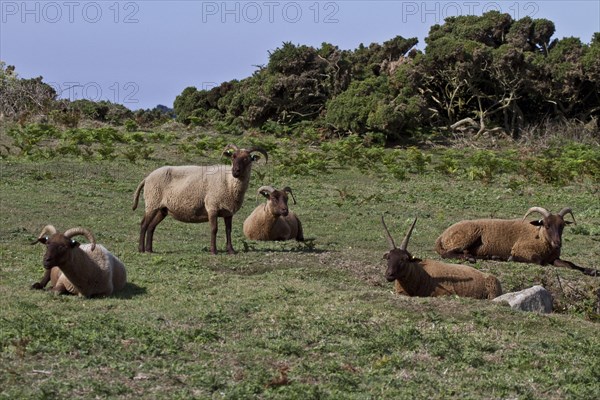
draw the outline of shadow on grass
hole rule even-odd
[[[146,288],[137,285],[132,283],[127,283],[123,290],[113,295],[113,297],[123,299],[131,299],[137,296],[148,294]]]
[[[259,241],[261,242],[253,241],[248,242],[246,241],[242,241],[243,249],[241,252],[246,253],[254,252],[263,253],[295,253],[318,254],[328,252],[329,250],[317,248],[314,242],[316,240],[312,238],[310,239],[306,239],[302,242],[295,242],[294,246],[290,248],[283,248],[285,241],[271,241],[276,247],[269,247],[267,248],[257,247],[258,242],[266,244],[270,241]],[[292,240],[286,243],[294,243]]]
[[[292,266],[277,264],[279,265],[254,265],[234,266],[217,266],[209,267],[208,269],[216,273],[228,275],[250,276],[259,275],[270,273],[277,271],[279,272],[283,270],[290,270],[298,267],[296,266]]]

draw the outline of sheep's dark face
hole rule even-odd
[[[225,153],[232,159],[232,176],[235,178],[239,178],[245,175],[251,168],[252,162],[257,161],[261,157],[255,154],[251,154],[245,150],[237,150],[229,154]]]
[[[388,282],[391,282],[397,279],[399,279],[406,270],[413,259],[412,255],[407,251],[396,248],[387,253],[385,253],[383,258],[387,260],[387,267],[386,271],[385,276]]]
[[[277,216],[286,216],[289,214],[288,203],[288,196],[286,192],[278,190],[276,190],[271,193],[266,193],[266,197],[268,198],[268,206],[270,211],[272,215]]]
[[[542,219],[529,222],[535,226],[540,226],[542,227],[541,231],[544,237],[550,244],[554,249],[560,249],[562,242],[562,235],[564,228],[566,224],[571,224],[572,222],[563,220],[565,219],[561,216],[552,214],[551,215]]]
[[[46,245],[46,251],[43,258],[43,264],[46,269],[49,269],[55,266],[60,265],[66,261],[72,248],[78,247],[80,243],[72,239],[67,238],[63,235],[59,233],[56,233],[50,236],[45,236],[38,239],[39,242]]]

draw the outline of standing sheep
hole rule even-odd
[[[232,165],[192,166],[165,166],[152,171],[138,186],[134,195],[133,211],[137,208],[140,192],[144,187],[145,212],[141,224],[138,251],[152,252],[153,233],[157,226],[168,214],[180,222],[195,223],[210,222],[211,234],[210,253],[217,254],[216,239],[218,227],[217,217],[222,217],[225,222],[227,249],[229,254],[235,253],[231,242],[232,216],[241,208],[250,180],[252,163],[261,157],[252,152],[261,152],[268,161],[267,151],[257,146],[246,149],[239,149],[236,145],[228,144],[222,154],[232,159]]]
[[[438,238],[435,245],[435,249],[443,258],[454,258],[467,259],[472,261],[477,258],[519,262],[534,263],[542,265],[550,264],[561,267],[576,269],[588,275],[598,275],[598,271],[593,269],[580,267],[571,262],[560,259],[563,229],[565,225],[573,222],[564,220],[565,214],[570,214],[575,222],[571,208],[564,208],[556,214],[552,214],[542,207],[531,207],[522,219],[507,220],[501,219],[485,219],[460,221],[446,229]],[[526,217],[535,212],[540,213],[544,219],[530,221],[525,221]]]
[[[63,233],[58,232],[53,225],[46,225],[34,243],[41,243],[46,245],[46,251],[43,258],[43,264],[45,271],[41,281],[33,284],[31,289],[43,289],[50,280],[52,284],[52,291],[59,293],[71,293],[86,297],[97,296],[108,296],[124,288],[126,284],[126,271],[122,262],[101,245],[96,245],[95,238],[89,230],[80,227],[70,229]],[[71,238],[78,235],[84,235],[91,243],[82,245]]]
[[[414,220],[399,248],[397,248],[382,216],[381,220],[391,250],[383,256],[387,261],[386,279],[390,282],[395,281],[396,293],[410,296],[427,297],[432,297],[448,295],[454,295],[479,299],[492,299],[502,294],[501,284],[495,276],[487,274],[465,265],[448,264],[433,260],[423,260],[413,257],[407,250],[408,242],[418,218]]]
[[[304,241],[303,231],[301,222],[295,214],[288,209],[288,197],[287,192],[291,195],[295,205],[296,203],[291,188],[286,187],[282,190],[277,190],[270,186],[263,186],[258,189],[258,193],[267,198],[267,202],[255,208],[252,213],[248,216],[243,225],[243,231],[246,237],[251,240],[264,240],[279,241],[295,239],[298,241]]]

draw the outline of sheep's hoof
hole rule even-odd
[[[583,271],[584,274],[590,276],[600,276],[600,271],[590,268],[585,268]]]
[[[40,282],[36,282],[32,284],[30,288],[32,289],[39,290],[43,289],[43,288]]]

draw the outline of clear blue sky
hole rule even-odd
[[[600,32],[600,2],[596,0],[584,1],[551,0],[539,1],[395,1],[296,1],[278,0],[225,2],[221,1],[129,1],[125,0],[91,1],[64,0],[48,1],[0,0],[0,59],[10,65],[15,65],[20,76],[26,78],[43,76],[45,81],[62,91],[62,97],[76,99],[108,100],[124,104],[131,109],[151,108],[158,104],[172,106],[175,97],[186,87],[209,88],[227,80],[244,78],[268,61],[268,52],[277,48],[285,41],[316,46],[327,41],[344,49],[354,49],[360,44],[381,43],[398,35],[419,38],[418,49],[425,49],[424,38],[433,24],[440,23],[448,16],[473,14],[478,15],[490,10],[503,11],[518,19],[527,16],[552,20],[556,26],[555,37],[576,36],[588,44],[594,32]]]

